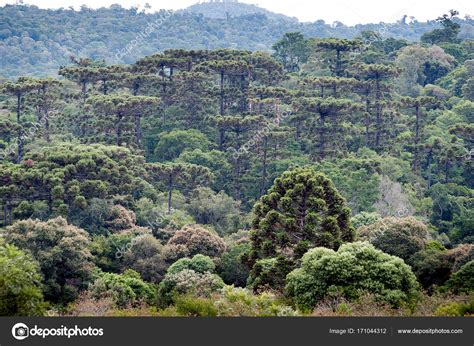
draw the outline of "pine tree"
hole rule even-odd
[[[243,174],[242,170],[243,162],[246,158],[247,153],[249,148],[243,147],[246,142],[250,137],[250,133],[258,131],[259,127],[263,122],[263,116],[249,116],[245,117],[231,116],[220,116],[214,118],[218,129],[221,134],[220,139],[224,141],[219,143],[219,147],[225,150],[226,138],[225,134],[230,132],[233,136],[232,137],[231,144],[233,144],[232,150],[232,154],[234,169],[234,183],[235,193],[234,198],[239,200],[241,197],[241,178]]]
[[[206,167],[191,164],[175,163],[150,163],[145,165],[148,181],[167,191],[168,196],[168,200],[167,204],[168,208],[168,214],[171,214],[172,208],[172,194],[174,189],[184,187],[191,190],[199,186],[207,186],[211,183],[213,176],[210,170]]]
[[[398,68],[392,66],[380,64],[357,64],[355,67],[359,76],[364,80],[371,83],[374,96],[374,104],[375,134],[374,146],[376,150],[381,150],[382,142],[382,136],[384,129],[384,108],[391,106],[389,101],[390,87],[389,85],[390,79],[398,75],[400,71]]]
[[[93,125],[97,137],[107,142],[112,130],[114,133],[116,145],[121,146],[125,144],[130,146],[133,144],[140,149],[142,139],[141,118],[155,106],[160,102],[158,98],[143,96],[134,96],[124,94],[120,95],[102,95],[90,97],[87,102],[92,105],[98,118]]]
[[[312,247],[324,247],[336,249],[344,242],[354,241],[354,231],[350,223],[350,210],[346,205],[345,201],[328,178],[310,168],[303,168],[299,167],[288,171],[276,179],[274,184],[255,206],[254,211],[253,230],[251,234],[252,247],[251,252],[245,260],[250,267],[257,265],[259,260],[273,258],[282,258],[289,263],[289,267],[281,274],[284,278],[288,271],[297,264],[302,255]]]
[[[355,51],[361,47],[362,43],[357,40],[352,40],[342,39],[331,38],[327,39],[319,39],[314,41],[315,46],[320,49],[325,50],[329,52],[336,53],[333,59],[333,63],[330,67],[334,77],[340,77],[344,76],[346,66],[348,61],[344,57],[344,53]]]
[[[33,98],[31,102],[36,109],[37,113],[37,119],[38,123],[44,124],[44,136],[45,140],[49,143],[51,142],[50,118],[51,114],[55,113],[58,107],[59,91],[60,87],[63,86],[61,82],[52,78],[37,79],[37,82],[40,85],[37,90],[37,93],[33,94]]]
[[[16,98],[16,120],[18,125],[20,125],[17,137],[17,157],[16,159],[18,163],[23,160],[24,150],[24,128],[22,125],[22,120],[21,118],[24,101],[24,96],[42,87],[35,79],[25,77],[20,77],[16,83],[10,82],[6,82],[3,86],[2,91],[13,96]]]
[[[314,149],[312,153],[313,158],[321,160],[330,155],[336,154],[340,150],[344,150],[344,144],[345,128],[340,124],[344,121],[344,117],[351,113],[360,109],[360,105],[348,99],[337,99],[332,97],[322,98],[314,98],[302,97],[294,100],[293,105],[295,113],[292,120],[303,121],[307,137],[311,140],[311,147]]]
[[[437,105],[438,103],[436,99],[432,97],[418,97],[414,98],[410,97],[403,97],[401,100],[401,104],[406,107],[414,109],[415,113],[415,120],[414,137],[413,146],[414,154],[414,158],[412,166],[414,171],[419,171],[420,167],[421,153],[420,154],[421,147],[420,149],[421,143],[420,145],[424,124],[424,114],[423,109],[425,112],[428,107]]]

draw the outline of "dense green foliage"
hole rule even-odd
[[[452,275],[452,277],[448,280],[446,284],[447,288],[456,293],[461,292],[471,292],[474,288],[474,261],[471,261],[466,264],[458,271]]]
[[[407,261],[417,252],[425,248],[428,236],[428,231],[426,226],[421,222],[413,218],[397,218],[392,217],[385,218],[370,225],[359,229],[358,234],[361,240],[368,241],[377,248],[387,253],[401,258]]]
[[[40,9],[36,6],[18,5],[6,5],[0,9],[0,17],[2,24],[0,28],[0,53],[5,60],[0,75],[11,77],[26,75],[54,75],[59,66],[66,64],[70,55],[85,56],[95,59],[103,59],[109,63],[130,63],[144,56],[171,48],[202,49],[230,48],[269,51],[274,43],[287,32],[301,31],[309,37],[332,37],[353,38],[365,30],[382,31],[389,37],[411,41],[419,40],[421,35],[440,26],[436,21],[422,22],[415,21],[409,22],[405,15],[396,24],[368,24],[349,27],[339,22],[334,25],[320,20],[313,23],[301,23],[297,20],[283,15],[277,15],[252,5],[242,4],[204,3],[192,6],[186,10],[172,13],[167,11],[147,13],[142,9],[136,8],[126,9],[116,5],[106,8],[94,9],[82,6],[79,12],[68,8],[53,10]],[[463,38],[474,38],[474,25],[470,17],[463,20],[458,20]]]
[[[191,259],[182,259],[176,262],[169,268],[167,273],[159,285],[158,289],[159,299],[159,304],[165,306],[170,304],[180,295],[191,294],[200,297],[209,297],[213,293],[224,287],[224,283],[220,277],[213,273],[215,267],[209,258],[201,255],[197,255]]]
[[[273,286],[278,282],[282,283],[283,279],[296,262],[308,249],[321,246],[336,249],[344,242],[354,240],[354,232],[350,224],[350,210],[345,205],[344,199],[340,196],[329,179],[309,168],[298,168],[284,173],[281,177],[276,179],[274,185],[254,208],[255,217],[253,224],[254,229],[251,234],[252,248],[247,260],[250,266],[256,265],[251,274],[252,285],[256,288],[261,285],[267,283]],[[272,278],[271,282],[261,276],[268,276]]]
[[[243,4],[200,4],[184,12],[152,14],[113,6],[109,9],[41,10],[33,6],[6,6],[0,9],[0,30],[3,74],[9,76],[29,75],[0,83],[0,315],[41,315],[49,304],[52,313],[76,315],[251,316],[419,314],[428,315],[462,315],[471,312],[474,224],[473,164],[474,54],[471,19],[460,20],[454,11],[426,24],[404,19],[392,25],[330,26],[320,22],[305,24]],[[165,17],[144,40],[130,43],[149,21]],[[57,73],[60,77],[35,78],[30,75]],[[115,49],[125,49],[115,61]],[[213,11],[228,7],[231,12]]]
[[[141,302],[154,303],[156,293],[153,287],[145,282],[140,277],[140,275],[132,270],[127,270],[124,274],[104,273],[99,273],[98,277],[90,287],[89,289],[92,295],[97,298],[105,298],[110,296],[119,307],[124,307]]]
[[[83,289],[89,281],[90,273],[92,268],[91,255],[88,249],[89,240],[88,235],[85,231],[68,224],[65,219],[59,217],[45,222],[30,220],[20,221],[11,226],[7,227],[3,235],[5,241],[29,252],[39,263],[41,273],[44,279],[44,294],[46,299],[56,302],[66,302],[76,298],[78,289]]]
[[[41,283],[41,277],[39,273],[37,263],[30,257],[14,246],[2,243],[0,243],[0,316],[41,316],[44,312],[46,306],[43,301],[43,297]]]
[[[418,285],[416,279],[409,266],[403,263],[401,259],[386,254],[365,243],[344,244],[337,252],[326,248],[316,248],[309,251],[303,256],[301,268],[296,269],[289,274],[287,280],[287,292],[294,297],[299,307],[303,309],[312,309],[317,302],[328,296],[332,296],[336,299],[341,296],[353,299],[366,292],[374,293],[377,297],[395,306],[405,303],[410,303],[415,299]]]

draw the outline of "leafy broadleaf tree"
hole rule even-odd
[[[457,43],[459,40],[457,37],[461,29],[461,26],[453,20],[460,13],[455,10],[450,10],[449,13],[437,18],[436,21],[442,25],[442,29],[436,29],[432,31],[426,33],[421,36],[421,41],[425,43],[437,44],[445,42]]]
[[[322,248],[311,249],[303,257],[301,267],[291,272],[287,277],[287,284],[286,289],[288,294],[295,299],[296,304],[303,310],[311,310],[320,301],[325,298],[331,298],[335,300],[343,297],[350,300],[356,299],[363,293],[370,293],[375,294],[377,298],[390,304],[395,307],[405,304],[413,304],[417,296],[418,286],[415,276],[408,265],[397,257],[388,255],[366,243],[345,244],[336,252],[330,249]]]
[[[39,262],[41,274],[43,275],[45,284],[44,293],[46,299],[57,303],[66,303],[76,298],[79,290],[84,288],[90,279],[91,271],[93,267],[91,254],[88,249],[90,241],[88,235],[85,231],[67,223],[64,218],[59,217],[45,222],[34,220],[20,221],[9,227],[3,232],[6,241],[28,252]]]
[[[280,40],[275,43],[272,47],[275,52],[274,57],[280,61],[288,72],[295,72],[299,71],[301,64],[307,62],[309,55],[309,46],[307,41],[301,33],[297,32],[293,32],[289,33],[286,33]]]
[[[38,264],[27,254],[16,247],[5,243],[1,240],[0,245],[0,316],[41,316],[44,312],[46,305],[43,300],[42,285],[42,279],[39,273]]]
[[[3,85],[2,90],[4,92],[15,97],[16,99],[16,120],[19,127],[17,142],[18,149],[16,161],[19,163],[23,160],[24,150],[24,141],[23,136],[24,130],[22,125],[22,112],[24,104],[24,96],[33,91],[41,88],[41,85],[34,79],[26,77],[20,77],[16,83],[12,82],[8,82]]]

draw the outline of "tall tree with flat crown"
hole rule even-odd
[[[88,103],[92,105],[98,117],[92,125],[99,132],[98,137],[108,142],[110,138],[110,130],[113,129],[113,134],[115,137],[115,142],[118,147],[125,143],[129,145],[135,144],[140,149],[142,140],[142,132],[141,119],[145,113],[150,112],[152,107],[159,104],[160,99],[155,97],[141,96],[132,96],[125,94],[120,95],[105,95],[95,96],[88,99]]]
[[[32,91],[40,88],[40,84],[36,82],[36,80],[26,77],[20,77],[16,83],[8,82],[3,85],[2,91],[6,93],[16,97],[17,101],[16,108],[16,116],[17,124],[20,125],[22,120],[21,118],[22,112],[22,105],[24,102],[24,96]],[[24,153],[23,127],[19,126],[18,136],[17,141],[18,141],[17,162],[22,162]]]
[[[361,47],[362,43],[357,40],[352,40],[332,38],[326,39],[318,39],[314,40],[314,44],[318,49],[323,50],[330,52],[335,55],[333,58],[333,63],[330,67],[333,76],[339,77],[343,76],[345,72],[345,68],[348,62],[348,60],[344,58],[345,53],[355,51]]]

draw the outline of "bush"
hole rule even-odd
[[[232,286],[226,286],[222,291],[222,297],[215,303],[220,316],[248,316],[252,317],[261,316],[296,316],[297,312],[285,304],[273,294],[266,292],[255,296],[251,291],[241,288],[235,288]]]
[[[377,248],[388,254],[399,257],[407,261],[416,253],[424,248],[427,242],[428,234],[428,229],[423,223],[412,217],[402,218],[388,217],[358,230],[359,238],[364,241],[369,241]]]
[[[68,224],[64,218],[60,217],[44,222],[36,220],[20,221],[6,228],[4,233],[6,241],[30,253],[34,259],[38,261],[44,280],[44,294],[46,299],[54,302],[65,303],[74,300],[80,290],[88,283],[93,266],[91,253],[88,249],[90,242],[88,234],[83,230]]]
[[[219,257],[225,250],[225,242],[217,235],[212,233],[201,226],[196,225],[194,226],[187,226],[176,232],[172,238],[167,242],[167,259],[170,263],[180,258],[189,257],[200,254],[214,258]]]
[[[112,297],[115,303],[119,307],[125,307],[143,302],[151,304],[156,300],[156,292],[153,286],[143,281],[138,273],[132,270],[127,270],[124,274],[104,273],[100,273],[90,289],[93,297],[97,299],[104,297]]]
[[[451,291],[455,293],[468,293],[474,291],[474,260],[462,266],[460,270],[453,274],[450,279],[446,283],[446,287]]]
[[[187,269],[192,270],[198,273],[214,272],[215,268],[215,265],[211,258],[199,254],[190,259],[191,258],[183,258],[179,260],[170,266],[167,271],[168,274],[175,274]]]
[[[412,303],[416,297],[418,285],[415,277],[410,268],[399,258],[386,254],[367,243],[344,244],[337,252],[324,248],[316,248],[309,251],[303,256],[301,267],[292,271],[287,277],[286,290],[289,296],[293,297],[296,303],[301,309],[308,310],[313,308],[317,302],[322,300],[330,294],[336,294],[350,300],[355,299],[365,293],[373,293],[379,300],[384,301],[396,307],[406,303]]]
[[[184,316],[201,317],[213,317],[217,316],[218,312],[214,305],[212,300],[208,298],[196,297],[185,295],[183,296],[179,296],[175,298],[174,303],[176,310],[179,314]]]
[[[250,271],[247,266],[242,263],[242,259],[245,254],[249,252],[250,248],[250,244],[246,243],[242,243],[229,247],[223,254],[220,261],[219,265],[218,272],[226,284],[238,286],[243,287],[246,285],[248,276]]]
[[[203,273],[199,273],[189,269],[184,269],[175,273],[167,273],[165,277],[158,287],[158,301],[160,306],[165,307],[171,304],[178,295],[192,295],[198,297],[210,297],[212,293],[216,292],[224,286],[224,283],[220,277],[214,274],[207,272]]]
[[[107,315],[110,311],[114,309],[117,305],[111,293],[108,297],[106,293],[101,293],[99,297],[95,296],[91,291],[87,291],[81,293],[76,301],[73,302],[68,308],[68,315],[72,316],[87,317],[99,317]]]
[[[41,278],[39,271],[38,264],[27,254],[12,245],[5,244],[0,240],[0,316],[40,316],[44,313],[46,305],[43,300]]]
[[[432,249],[426,249],[417,253],[411,257],[409,263],[411,266],[415,275],[424,288],[431,291],[436,286],[443,285],[448,279],[451,273],[452,268],[452,264],[448,259],[446,251],[440,251]]]
[[[460,303],[452,302],[438,308],[435,313],[436,316],[446,316],[455,317],[470,316],[474,315],[474,300],[473,300],[469,303],[464,303],[466,304]]]

